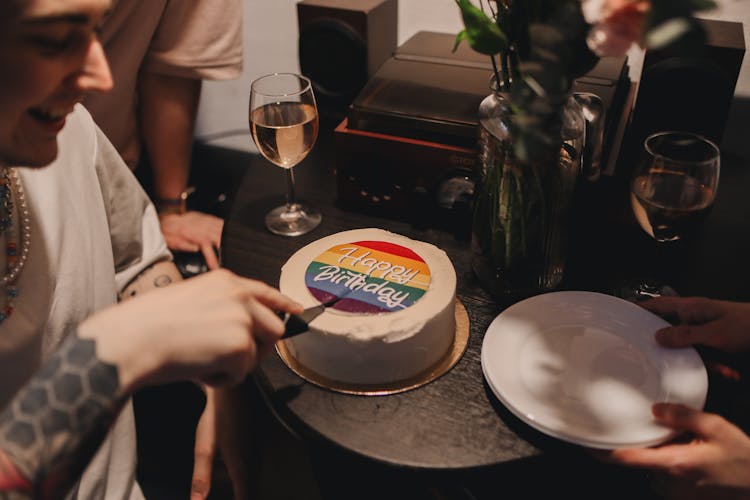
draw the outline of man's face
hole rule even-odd
[[[104,91],[111,89],[112,80],[102,47],[96,37],[95,30],[110,6],[111,0],[0,0],[19,7],[0,7],[0,163],[21,166],[45,166],[55,159],[58,151],[57,136],[64,125],[66,117],[87,92]]]

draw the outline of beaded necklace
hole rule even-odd
[[[15,169],[5,168],[0,168],[0,232],[5,236],[6,272],[0,280],[0,285],[5,288],[5,295],[0,314],[0,325],[13,313],[13,302],[20,292],[16,281],[28,258],[30,243],[30,220],[23,189],[20,179]],[[18,243],[20,238],[20,252]]]

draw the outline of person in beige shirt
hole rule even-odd
[[[189,169],[195,120],[203,79],[222,80],[238,77],[242,68],[242,0],[114,0],[112,9],[101,26],[101,40],[112,69],[114,87],[111,92],[88,96],[84,102],[98,124],[115,146],[131,169],[136,170],[143,154],[153,170],[153,197],[159,214],[162,231],[171,250],[203,253],[209,269],[217,268],[219,263],[214,249],[219,247],[223,221],[212,215],[186,210],[185,202],[188,192]]]
[[[171,251],[201,252],[209,269],[219,268],[217,253],[224,221],[214,215],[186,209],[195,120],[203,79],[224,80],[237,77],[242,69],[242,0],[113,0],[111,9],[100,26],[100,38],[112,71],[113,90],[86,96],[84,104],[131,169],[150,187],[151,196],[157,209],[162,233]],[[169,475],[162,471],[160,485],[182,490],[183,471],[193,467],[193,491],[207,492],[210,486],[216,436],[209,430],[212,401],[208,403],[197,432],[193,465],[188,462],[188,422],[197,416],[199,395],[192,386],[169,387],[144,390],[136,397],[136,412],[139,417],[139,441],[146,454],[142,454],[141,471],[150,474],[163,460],[172,464]],[[162,426],[171,417],[187,424]]]

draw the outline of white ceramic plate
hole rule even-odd
[[[654,339],[654,331],[668,325],[666,321],[636,305],[621,299],[599,293],[570,291],[543,294],[517,303],[505,310],[490,324],[483,341],[481,357],[484,375],[493,392],[508,409],[526,423],[543,432],[563,440],[588,447],[606,449],[650,446],[667,440],[673,436],[673,431],[654,422],[650,409],[654,402],[678,402],[694,408],[703,408],[709,382],[703,362],[693,348],[667,349],[660,347]]]

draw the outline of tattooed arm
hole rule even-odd
[[[0,491],[15,492],[8,498],[19,497],[47,498],[69,489],[75,482],[100,445],[125,399],[119,380],[117,368],[97,358],[95,341],[72,335],[64,342],[59,350],[46,362],[38,373],[0,415],[0,451],[5,453],[0,459]]]
[[[31,493],[31,483],[27,480],[19,473],[14,464],[6,454],[0,448],[0,499],[16,497],[23,498],[29,497]]]
[[[78,478],[104,438],[106,431],[114,420],[125,397],[118,397],[115,392],[91,399],[91,390],[97,388],[114,390],[119,383],[115,367],[97,360],[91,339],[84,340],[74,336],[64,343],[60,351],[49,360],[31,383],[0,415],[0,500],[13,493],[12,497],[40,497],[45,495],[38,488],[51,492],[67,491]],[[160,261],[141,272],[120,292],[120,300],[126,300],[182,280],[180,273],[172,262]],[[51,442],[63,445],[72,452],[59,460],[55,458],[64,453],[65,449],[51,449]],[[70,348],[79,353],[74,359],[78,366],[70,361],[64,362],[66,353]],[[76,398],[67,402],[52,393],[58,389]],[[98,384],[93,386],[78,379],[87,377],[86,370]],[[99,425],[82,419],[95,417],[97,412],[102,420]],[[44,459],[50,464],[56,464],[58,471],[51,471]],[[87,439],[93,443],[85,445]]]
[[[120,301],[126,300],[140,295],[154,289],[161,288],[182,281],[182,277],[174,263],[170,261],[159,261],[147,268],[139,274],[120,292],[119,297]]]
[[[59,498],[73,485],[101,443],[127,396],[144,385],[192,379],[210,385],[239,383],[256,365],[259,353],[265,353],[283,332],[283,324],[273,311],[299,313],[303,308],[264,283],[239,277],[227,271],[219,270],[132,299],[98,313],[79,325],[78,334],[70,336],[0,414],[0,499],[29,498]]]

